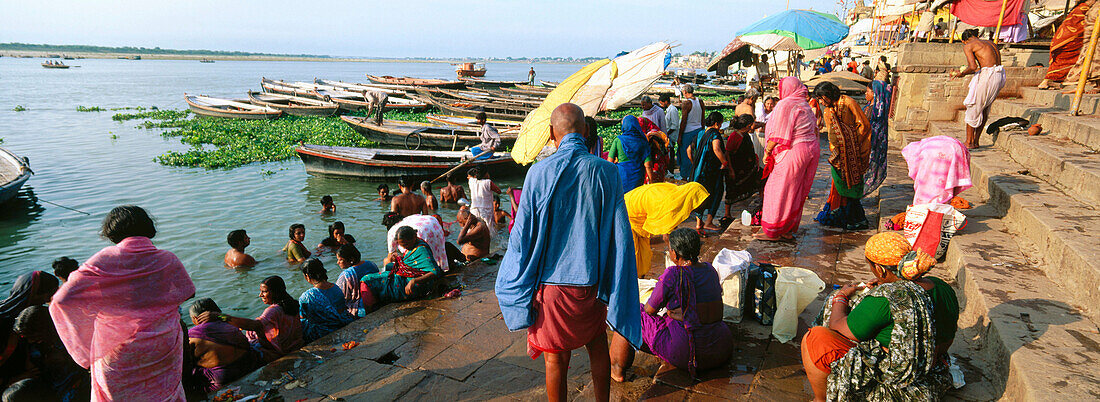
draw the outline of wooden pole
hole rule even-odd
[[[950,10],[951,14],[950,21],[951,28],[949,36],[949,40],[948,43],[953,43],[956,34],[957,26],[957,19],[953,13],[953,3],[949,6],[952,8]]]
[[[877,26],[879,21],[876,17],[878,9],[879,0],[874,0],[873,4],[873,8],[871,13],[872,23],[872,31],[870,37],[868,50],[870,54],[875,54],[876,40],[878,35],[878,31]]]
[[[1075,116],[1079,114],[1080,103],[1082,99],[1085,87],[1089,74],[1097,46],[1098,34],[1100,34],[1100,18],[1098,18],[1094,24],[1093,30],[1087,47],[1081,50],[1088,52],[1083,63],[1080,74],[1072,105],[1071,114]]]
[[[480,157],[488,154],[494,152],[494,149],[489,149],[459,164],[454,167],[431,181],[432,184],[450,174]]]
[[[1006,10],[1007,4],[1007,0],[1002,0],[1002,5],[996,29],[994,32],[993,44],[997,44],[999,41],[999,34],[1002,27]]]

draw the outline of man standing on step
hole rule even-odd
[[[512,331],[527,329],[527,352],[533,359],[545,353],[546,395],[551,402],[567,400],[567,376],[572,350],[584,346],[588,352],[596,401],[609,401],[611,366],[606,329],[607,323],[634,346],[641,347],[641,322],[633,237],[626,209],[620,176],[615,165],[589,153],[585,141],[587,130],[583,111],[576,104],[566,103],[552,111],[550,135],[557,148],[554,154],[532,166],[526,177],[507,251],[500,265],[495,288],[505,324]]]
[[[970,81],[968,94],[963,103],[966,108],[965,121],[967,137],[966,145],[970,150],[979,147],[979,138],[988,118],[989,108],[1005,84],[1006,79],[1004,69],[1001,63],[1001,56],[997,47],[991,41],[980,39],[978,29],[970,29],[963,32],[961,37],[964,45],[964,52],[967,58],[967,67],[959,71],[953,71],[948,74],[952,79],[973,73],[974,77]]]

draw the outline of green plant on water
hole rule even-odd
[[[141,106],[138,106],[134,107],[122,107],[110,108],[111,111],[132,110],[138,111],[142,111],[146,110],[146,108]]]
[[[89,107],[83,106],[77,106],[75,111],[82,112],[97,112],[106,111],[106,109],[96,106]]]
[[[21,105],[16,105],[12,110],[16,112],[20,112],[28,110],[23,106]]]
[[[275,171],[265,169],[260,172],[261,176],[267,176],[274,175],[275,173]]]
[[[132,113],[119,113],[112,116],[112,120],[119,121],[125,121],[137,119],[171,120],[177,120],[185,118],[191,113],[190,110],[183,109],[185,110],[154,110],[146,112]]]
[[[4,141],[4,139],[2,138],[0,138],[0,145],[2,145]]]

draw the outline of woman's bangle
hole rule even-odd
[[[842,303],[846,305],[849,304],[850,300],[848,297],[841,295],[837,295],[832,298],[831,304],[835,304]]]

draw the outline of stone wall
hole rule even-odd
[[[928,121],[953,121],[963,108],[963,101],[967,94],[970,76],[957,79],[949,79],[948,72],[953,69],[957,69],[968,64],[960,43],[904,43],[899,48],[895,70],[897,74],[894,113],[890,129],[900,131],[927,131]],[[1003,98],[1018,97],[1020,87],[1038,85],[1046,71],[1045,67],[1024,67],[1035,64],[1037,60],[1046,60],[1049,52],[1027,49],[1002,49],[1002,61],[1006,68],[1007,82],[999,97]]]

